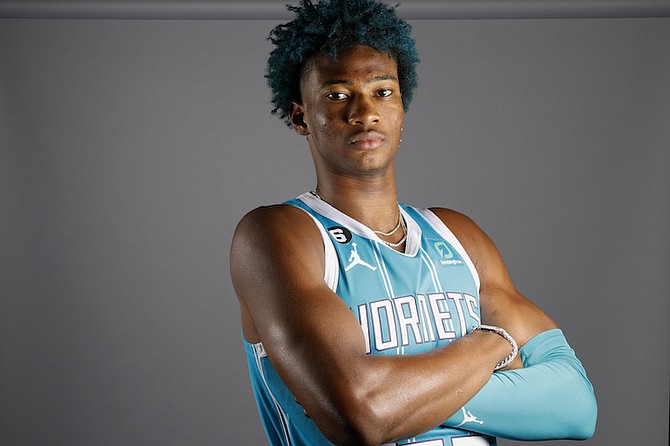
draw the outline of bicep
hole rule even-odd
[[[480,258],[478,261],[481,266],[480,278],[481,282],[480,296],[482,311],[482,319],[487,323],[505,328],[517,341],[520,347],[534,336],[542,332],[556,327],[555,322],[541,309],[518,291],[512,281],[500,254],[495,246],[488,238],[479,254]]]

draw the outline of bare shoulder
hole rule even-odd
[[[470,218],[464,214],[451,209],[434,207],[430,209],[454,234],[463,246],[470,257],[478,268],[482,267],[483,257],[491,254],[491,250],[497,251],[492,241],[482,229]]]
[[[287,246],[299,244],[302,250],[309,252],[313,248],[317,246],[322,247],[319,231],[311,218],[306,212],[294,206],[285,204],[274,205],[256,208],[244,216],[238,224],[233,237],[231,253],[231,263],[236,263],[252,253],[256,256],[272,255],[280,255]]]
[[[489,236],[469,217],[459,212],[450,209],[440,208],[430,208],[456,236],[473,262],[481,279],[482,292],[489,286],[502,287],[512,290],[514,288],[499,251]]]
[[[240,221],[235,232],[234,239],[246,235],[250,232],[254,233],[259,232],[254,235],[261,235],[268,231],[281,230],[284,225],[307,225],[311,220],[307,213],[295,206],[287,204],[275,204],[277,205],[264,206],[256,208],[245,215]],[[289,235],[296,231],[290,231],[285,235]]]
[[[323,243],[318,228],[306,212],[294,206],[283,204],[257,208],[245,215],[239,223],[234,234],[231,249],[231,272],[234,284],[244,285],[245,278],[249,275],[266,280],[271,279],[273,274],[280,273],[289,281],[297,265],[308,263],[310,268],[301,270],[301,277],[309,277],[310,271],[322,270],[323,252]]]

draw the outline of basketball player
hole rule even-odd
[[[274,29],[270,38],[276,46],[269,58],[268,79],[273,92],[274,111],[309,145],[316,169],[316,188],[285,203],[256,209],[243,218],[235,232],[231,255],[231,273],[240,304],[244,340],[255,398],[271,445],[350,445],[411,444],[450,446],[496,445],[496,437],[533,440],[566,438],[583,439],[593,435],[597,410],[593,390],[582,366],[553,320],[516,290],[491,239],[467,216],[445,208],[421,209],[397,203],[394,157],[400,143],[404,114],[416,84],[415,67],[418,59],[408,24],[397,18],[394,10],[374,0],[334,0],[317,4],[302,0],[293,21]]]

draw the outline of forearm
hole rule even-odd
[[[496,364],[509,353],[509,344],[495,334],[483,332],[474,332],[444,347],[421,354],[400,356],[366,355],[362,360],[365,364],[357,365],[359,378],[352,380],[350,386],[345,382],[337,388],[332,397],[340,420],[333,424],[315,420],[325,435],[333,441],[344,432],[338,431],[338,425],[351,426],[356,436],[353,444],[378,444],[419,435],[440,424],[448,416],[456,411],[471,398],[487,383]],[[445,395],[445,398],[431,398],[435,394]],[[329,433],[329,424],[336,430]]]
[[[488,383],[452,417],[444,424],[495,436],[523,440],[536,440],[565,438],[582,439],[590,437],[595,427],[597,408],[593,389],[582,366],[558,328],[541,333],[530,340],[519,352],[526,368],[494,373]]]

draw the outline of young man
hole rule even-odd
[[[401,141],[403,117],[414,87],[417,58],[408,24],[397,18],[393,9],[372,0],[336,0],[316,4],[303,0],[293,21],[274,29],[271,38],[276,47],[269,59],[268,77],[276,112],[309,144],[316,168],[317,188],[284,204],[256,209],[242,219],[234,236],[231,257],[232,278],[239,299],[245,344],[256,400],[271,445],[353,444],[357,445],[410,444],[461,446],[494,445],[496,436],[521,439],[588,438],[593,434],[597,410],[593,390],[581,365],[553,320],[516,290],[492,241],[467,217],[449,209],[418,209],[397,203],[394,157]]]

